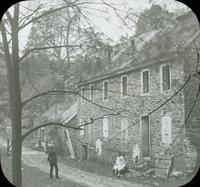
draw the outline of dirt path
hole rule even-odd
[[[114,186],[121,187],[131,187],[135,186],[138,187],[143,186],[140,184],[134,184],[130,182],[124,181],[118,179],[114,179],[110,177],[105,177],[94,174],[87,172],[74,168],[64,165],[58,164],[59,168],[59,175],[64,179],[70,180],[87,186],[96,187],[110,187]],[[27,165],[32,167],[36,167],[45,172],[49,172],[49,164],[46,158],[47,156],[46,154],[39,152],[39,155],[36,151],[32,152],[31,150],[26,150],[28,151],[23,151],[23,155],[22,159],[23,163]]]
[[[120,180],[115,178],[101,176],[94,174],[81,170],[64,165],[59,163],[58,165],[59,167],[59,174],[62,179],[63,180],[67,180],[76,182],[85,186],[94,187],[143,187],[143,185],[141,184],[136,184],[131,182],[125,181]],[[37,168],[42,171],[46,173],[49,173],[49,164],[47,160],[47,156],[45,153],[27,148],[23,147],[22,154],[22,161],[25,165]],[[0,144],[4,146],[6,145],[6,143],[1,137],[0,139]],[[67,187],[67,182],[66,185]]]

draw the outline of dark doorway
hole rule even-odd
[[[82,159],[86,159],[87,161],[88,157],[88,146],[87,145],[83,145],[82,143]]]
[[[150,126],[149,121],[149,116],[141,116],[141,124],[140,128],[141,138],[141,148],[143,157],[149,157],[150,155],[150,133],[149,124]]]

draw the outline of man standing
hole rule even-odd
[[[59,178],[58,173],[57,159],[57,155],[55,149],[55,147],[53,146],[51,146],[50,149],[48,156],[48,158],[47,158],[50,164],[50,178],[54,177],[53,176],[53,169],[55,166],[56,178]]]

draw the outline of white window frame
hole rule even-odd
[[[148,68],[144,69],[142,69],[141,72],[141,94],[142,96],[149,95],[150,95],[150,69]],[[143,93],[143,85],[144,87],[143,82],[143,73],[145,72],[148,71],[148,80],[149,92],[147,93]]]
[[[80,130],[80,136],[84,136],[85,134],[85,126],[81,126],[81,128],[84,130]],[[85,119],[83,118],[81,118],[80,121],[80,125],[83,125],[85,123]]]
[[[105,98],[105,94],[104,83],[107,82],[108,84],[107,97],[108,97],[109,93],[108,95],[109,86],[109,82],[110,81],[106,80],[104,81],[103,82],[103,100],[107,100],[108,98]]]
[[[109,136],[109,117],[107,116],[106,115],[103,119],[103,137],[108,138]],[[105,124],[107,126],[105,129]]]
[[[127,97],[128,93],[128,76],[127,75],[123,75],[122,77],[121,75],[121,97]],[[127,87],[127,91],[126,95],[123,95],[123,78],[126,77]]]
[[[94,84],[90,85],[90,100],[92,101],[94,98]],[[93,86],[93,91],[92,89]]]
[[[171,71],[171,67],[169,63],[164,63],[166,64],[162,64],[160,67],[160,89],[162,93],[166,92],[171,91]],[[168,65],[169,67],[169,75],[170,81],[169,80],[170,88],[170,89],[167,90],[163,90],[163,71],[162,67]]]
[[[172,118],[172,114],[170,113],[166,113],[162,115],[160,120],[161,128],[161,141],[163,145],[170,146],[172,144],[173,140],[173,129]],[[163,134],[163,129],[162,118],[166,116],[169,116],[171,121],[171,127],[170,132],[171,130],[170,134],[171,132],[170,142],[165,142],[164,143],[163,138],[162,134],[163,136],[162,132]]]
[[[120,126],[121,133],[120,134],[122,143],[123,142],[127,142],[129,137],[128,132],[129,125],[129,121],[125,118],[122,118],[120,122],[120,124],[121,128]],[[121,121],[126,120],[127,124],[127,125],[124,129],[124,126],[122,130],[122,126],[123,122]],[[123,140],[124,131],[126,133],[125,137]]]

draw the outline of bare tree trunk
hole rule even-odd
[[[21,170],[21,117],[21,96],[20,89],[19,68],[19,59],[18,38],[18,28],[19,8],[19,4],[14,5],[14,17],[10,20],[12,32],[12,55],[9,50],[8,42],[4,25],[1,23],[2,40],[3,39],[5,57],[7,69],[8,86],[9,94],[9,102],[11,115],[12,131],[12,183],[17,187],[22,187]]]
[[[19,74],[19,56],[18,35],[18,30],[19,10],[19,3],[15,5],[14,10],[14,15],[12,25],[12,50],[11,67],[12,73],[10,77],[12,83],[8,86],[12,86],[11,91],[13,92],[9,95],[13,98],[9,98],[13,101],[11,103],[10,101],[11,107],[11,112],[12,132],[12,143],[13,141],[12,150],[12,180],[13,184],[17,187],[21,187],[22,185],[21,164],[21,151],[22,147],[21,142],[21,138],[22,134],[21,129],[21,120],[22,114],[21,116],[22,111],[21,102],[20,79]]]

